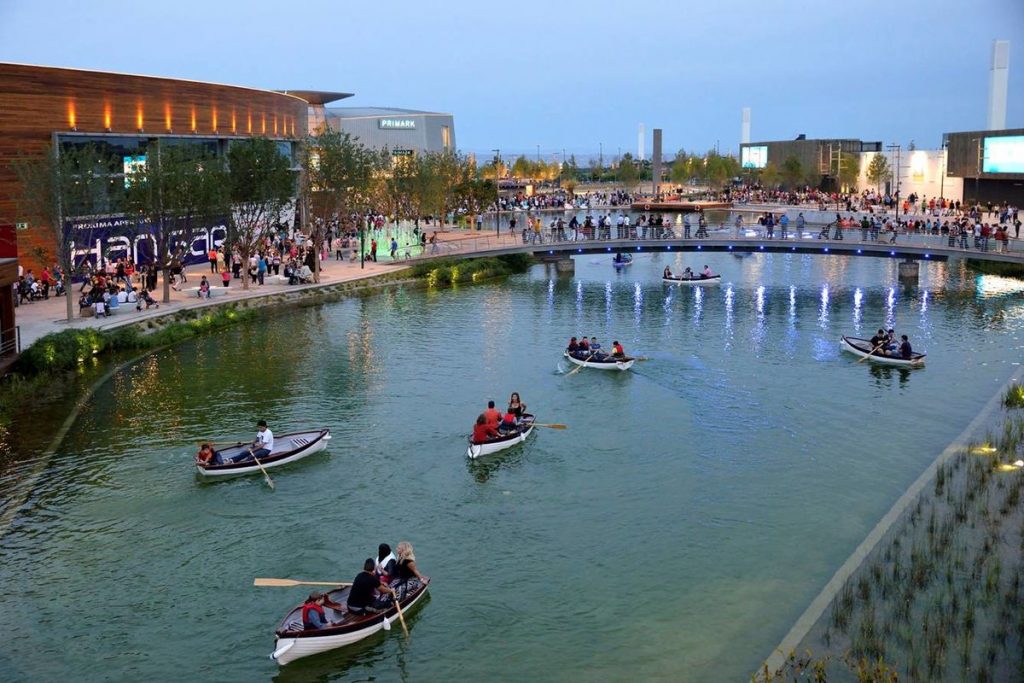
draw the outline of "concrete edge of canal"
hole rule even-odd
[[[807,636],[851,576],[855,573],[908,510],[925,488],[934,478],[939,467],[968,447],[971,441],[982,435],[994,416],[1001,409],[1003,396],[1010,386],[1021,381],[1024,376],[1024,365],[1015,371],[1007,381],[1003,383],[978,414],[965,428],[936,458],[906,490],[835,573],[821,591],[811,602],[778,645],[754,674],[760,674],[766,666],[769,672],[775,672],[784,664],[789,653],[794,651]]]

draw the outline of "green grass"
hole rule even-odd
[[[427,280],[431,287],[441,287],[482,281],[524,272],[533,262],[532,256],[525,254],[514,254],[495,257],[471,259],[443,259],[415,265],[412,269],[413,277]]]
[[[1014,384],[1009,388],[1004,396],[1003,401],[1004,406],[1008,408],[1016,408],[1014,409],[1024,408],[1024,386],[1018,384]]]

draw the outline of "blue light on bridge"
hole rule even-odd
[[[862,250],[860,249],[858,249],[857,252],[858,254],[862,254]]]
[[[930,258],[930,254],[926,253],[924,256],[924,258],[928,259]]]
[[[760,245],[760,250],[764,251],[764,245]]]
[[[607,247],[607,251],[609,252],[611,251],[611,247]]]
[[[829,248],[827,247],[826,247],[822,250],[827,253],[828,251],[829,253]]]
[[[640,250],[641,252],[641,248],[639,245],[637,248],[638,253]]]
[[[697,250],[701,250],[702,249],[702,245],[697,245]]]
[[[728,245],[728,249],[731,250],[733,250],[733,245]]]
[[[890,255],[893,256],[897,255],[896,254],[896,252],[894,251],[890,251]]]

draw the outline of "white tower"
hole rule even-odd
[[[643,123],[640,122],[638,132],[638,161],[645,161],[645,127]]]
[[[992,63],[990,73],[987,119],[986,130],[1002,130],[1006,128],[1006,123],[1010,42],[1006,40],[996,40],[993,44]]]
[[[751,110],[749,106],[742,109],[742,120],[741,139],[741,143],[750,143]]]

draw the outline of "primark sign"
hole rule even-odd
[[[416,123],[415,119],[407,118],[383,118],[378,120],[379,129],[390,130],[411,130],[416,128]]]

